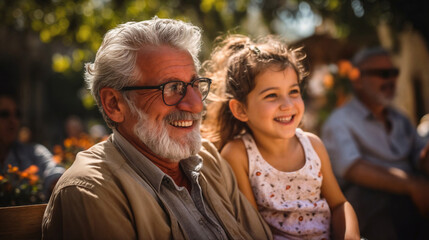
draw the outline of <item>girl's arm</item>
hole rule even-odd
[[[237,139],[230,142],[226,144],[223,148],[221,152],[221,156],[229,163],[235,174],[237,180],[238,186],[241,191],[253,206],[257,209],[257,206],[250,183],[249,178],[249,170],[247,154],[244,144],[241,139]]]
[[[321,161],[321,171],[323,176],[322,187],[321,189],[323,197],[327,200],[331,210],[332,220],[331,218],[333,239],[360,239],[359,227],[357,218],[353,208],[349,202],[347,201],[342,192],[333,173],[328,154],[322,141],[315,134],[307,133],[313,146]]]

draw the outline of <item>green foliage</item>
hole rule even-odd
[[[150,0],[131,0],[125,1],[103,0],[54,0],[48,1],[26,0],[7,1],[0,2],[0,22],[17,31],[32,31],[37,33],[42,42],[47,44],[58,42],[67,47],[74,49],[66,53],[54,52],[52,56],[52,68],[54,72],[81,71],[83,62],[88,61],[93,58],[94,54],[100,45],[105,32],[118,24],[129,21],[137,21],[149,19],[156,15],[161,18],[175,18],[190,21],[204,28],[205,32],[212,39],[214,35],[234,27],[245,16],[248,0],[232,1],[223,0],[219,1],[209,0],[198,1],[184,0],[166,0],[162,1]]]
[[[107,30],[121,23],[128,21],[138,21],[151,18],[156,15],[162,18],[175,18],[190,21],[204,29],[204,33],[207,39],[212,40],[220,33],[236,28],[246,19],[249,3],[262,9],[267,26],[270,27],[270,22],[277,17],[280,9],[288,9],[295,12],[299,3],[304,1],[310,4],[314,11],[327,19],[333,20],[337,27],[337,34],[341,37],[358,37],[375,31],[374,27],[379,21],[396,22],[403,18],[398,8],[402,6],[397,3],[386,0],[377,1],[373,0],[292,0],[288,1],[280,0],[269,1],[229,0],[165,0],[161,1],[151,0],[127,0],[123,1],[113,0],[52,0],[48,1],[32,0],[5,0],[0,3],[0,21],[7,26],[18,31],[32,31],[37,33],[41,41],[45,43],[52,43],[56,41],[75,50],[60,54],[55,52],[52,57],[52,69],[57,72],[64,72],[70,70],[81,71],[82,63],[91,59],[101,43],[103,35]],[[208,52],[203,54],[208,57]]]
[[[149,19],[156,15],[161,18],[174,18],[189,21],[203,29],[205,43],[202,58],[208,57],[211,47],[211,43],[218,34],[232,28],[245,17],[248,0],[231,1],[225,0],[220,1],[168,0],[159,1],[155,0],[51,0],[46,1],[34,0],[6,0],[0,2],[0,21],[7,31],[4,33],[19,33],[24,44],[30,36],[35,35],[45,46],[48,51],[44,51],[43,58],[47,58],[46,62],[36,75],[32,76],[30,81],[39,81],[43,78],[49,79],[47,84],[49,92],[47,100],[56,114],[67,114],[62,112],[66,109],[75,111],[82,111],[75,105],[78,95],[83,107],[89,110],[94,109],[94,101],[88,93],[83,91],[82,71],[84,63],[92,61],[105,33],[110,29],[122,23],[129,21],[139,21]],[[34,50],[22,47],[19,54],[27,59],[27,64],[32,65],[36,63],[42,65],[39,57],[25,56]],[[15,68],[23,68],[24,61],[17,59],[21,63]],[[10,56],[3,55],[4,61],[10,61]],[[24,76],[19,75],[21,82]]]

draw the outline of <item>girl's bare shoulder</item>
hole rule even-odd
[[[221,152],[222,157],[226,159],[228,162],[233,161],[235,162],[240,161],[246,161],[247,163],[247,154],[245,146],[242,140],[240,139],[234,139],[226,144],[222,149]]]
[[[304,132],[304,136],[305,135],[309,138],[311,143],[313,144],[311,145],[323,145],[323,143],[321,139],[315,134],[310,132]]]

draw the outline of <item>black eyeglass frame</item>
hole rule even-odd
[[[159,85],[153,86],[126,86],[120,89],[120,91],[141,90],[148,89],[152,89],[161,90],[162,92],[162,98],[164,103],[168,106],[177,106],[186,95],[187,92],[187,88],[190,84],[193,88],[196,81],[197,82],[207,82],[208,84],[207,94],[204,96],[202,96],[202,101],[204,101],[208,95],[212,81],[210,78],[200,77],[196,78],[190,82],[187,83],[182,81],[178,80],[169,81]],[[169,84],[171,83],[183,83],[184,85],[184,89],[183,93],[180,98],[175,104],[167,104],[164,97],[164,91],[165,85]]]

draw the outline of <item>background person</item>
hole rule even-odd
[[[8,94],[0,93],[0,169],[2,176],[8,171],[9,165],[17,167],[22,171],[33,165],[38,167],[37,173],[40,179],[43,183],[43,191],[48,197],[56,182],[64,172],[64,168],[56,164],[53,160],[52,155],[48,149],[40,144],[24,143],[18,142],[18,135],[21,123],[20,118],[20,113],[18,108],[16,99],[12,95]]]
[[[339,179],[343,190],[347,198],[355,208],[360,224],[361,234],[369,239],[416,239],[420,237],[427,238],[428,228],[421,225],[427,224],[427,220],[423,220],[422,216],[428,216],[429,210],[429,183],[427,178],[422,177],[420,173],[429,173],[429,157],[427,152],[429,145],[418,136],[415,128],[405,116],[390,105],[395,95],[397,77],[399,73],[398,69],[393,65],[389,52],[381,48],[370,48],[360,52],[355,56],[353,63],[360,71],[360,77],[352,83],[355,96],[350,102],[333,112],[324,125],[322,131],[322,138],[326,146],[332,161],[333,170]]]
[[[87,133],[85,131],[84,125],[80,117],[79,117],[75,115],[70,115],[65,121],[64,125],[64,129],[66,134],[66,138],[73,138],[78,139],[82,137],[82,135],[87,135]]]
[[[201,36],[200,29],[190,24],[180,21],[156,18],[146,21],[125,23],[107,33],[93,63],[86,65],[86,80],[107,123],[114,131],[108,139],[79,154],[73,164],[61,178],[50,200],[44,216],[42,229],[43,239],[58,239],[62,238],[79,239],[271,239],[271,233],[259,214],[239,191],[232,171],[219,155],[215,147],[200,138],[201,113],[203,109],[203,101],[209,92],[211,80],[198,76],[200,42]]]

